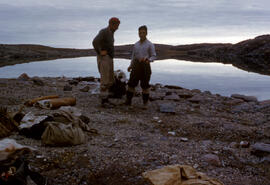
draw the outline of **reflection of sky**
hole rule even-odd
[[[1,26],[0,37],[0,43],[27,43],[40,44],[60,47],[91,48],[91,41],[99,29],[106,26],[109,17],[116,16],[120,18],[121,22],[120,28],[115,34],[116,44],[122,44],[133,43],[138,39],[137,32],[137,28],[141,25],[146,24],[149,28],[149,37],[154,43],[173,44],[177,45],[189,43],[210,42],[236,42],[270,32],[270,24],[268,24],[270,15],[270,1],[266,0],[159,0],[141,0],[133,1],[111,0],[82,0],[78,1],[72,0],[1,0],[0,5],[0,22]]]
[[[218,63],[208,63],[190,62],[170,59],[172,60],[166,60],[156,61],[151,64],[153,73],[151,79],[151,84],[160,83],[166,85],[175,85],[190,89],[199,89],[204,91],[208,90],[214,93],[228,96],[234,93],[256,96],[260,99],[270,99],[270,76],[261,75],[244,71],[234,67],[231,65],[226,65]],[[83,58],[69,59],[63,59],[40,62],[35,62],[15,65],[13,66],[8,66],[0,68],[0,78],[17,78],[21,73],[26,73],[30,76],[49,76],[53,77],[60,76],[74,77],[83,76],[94,76],[99,77],[95,57],[81,57]],[[131,61],[125,59],[115,59],[115,70],[121,69],[125,72]]]

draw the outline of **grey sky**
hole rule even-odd
[[[116,40],[116,44],[126,44],[135,42],[138,38],[137,33],[138,26],[145,24],[149,27],[149,36],[154,43],[175,44],[180,44],[200,42],[235,42],[262,34],[266,34],[270,32],[270,27],[269,23],[270,15],[270,1],[266,0],[147,0],[126,1],[118,0],[103,0],[99,1],[87,0],[16,0],[1,0],[0,5],[0,43],[27,43],[40,44],[61,47],[66,47],[87,48],[92,46],[90,44],[92,39],[99,30],[107,25],[108,19],[112,16],[116,16],[120,18],[121,22],[120,29],[115,33]]]

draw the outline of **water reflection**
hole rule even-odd
[[[229,96],[234,93],[256,96],[259,100],[270,99],[270,94],[268,93],[270,90],[270,76],[262,75],[241,70],[230,65],[217,63],[196,63],[171,59],[167,60],[163,60],[152,63],[152,70],[153,72],[151,82],[153,84],[157,83],[173,85],[177,85],[185,88],[192,89],[208,90],[213,93],[217,93],[222,95]],[[62,59],[48,61],[27,63],[4,67],[0,68],[0,78],[15,78],[24,72],[31,76],[40,76],[42,77],[47,76],[51,77],[62,76],[72,77],[85,76],[99,76],[97,69],[96,58],[94,57],[82,57],[84,58]],[[115,59],[115,69],[121,69],[125,71],[129,65],[130,61],[125,59]]]

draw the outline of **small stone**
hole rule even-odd
[[[217,151],[213,151],[214,154],[219,154],[219,152]]]
[[[90,88],[89,86],[86,86],[82,88],[79,90],[82,92],[87,92],[91,89]]]
[[[194,164],[193,167],[194,168],[196,169],[200,166],[198,164]]]
[[[239,146],[239,144],[235,142],[233,142],[229,144],[229,147],[232,148],[238,148]]]
[[[45,85],[43,81],[37,77],[33,78],[32,81],[33,81],[35,85],[42,86],[44,86]]]
[[[65,85],[63,89],[63,91],[72,91],[72,86],[68,85]]]
[[[248,148],[250,144],[249,142],[245,141],[241,141],[240,144],[241,147],[244,148]]]
[[[153,117],[154,120],[158,120],[160,118],[158,117]]]
[[[168,134],[174,136],[176,135],[176,133],[172,131],[169,131]]]
[[[182,137],[181,136],[180,141],[187,142],[188,140],[188,138]]]
[[[203,161],[204,161],[211,165],[217,166],[221,166],[221,163],[218,156],[213,154],[207,154],[203,156],[202,157]]]
[[[146,143],[142,143],[141,146],[146,147],[148,147],[148,144]]]

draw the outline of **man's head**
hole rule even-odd
[[[115,32],[118,28],[120,24],[120,20],[118,18],[114,17],[112,17],[111,19],[110,17],[109,23],[109,27],[112,32]]]
[[[140,26],[138,30],[139,32],[140,41],[142,41],[146,40],[147,32],[147,28],[144,24],[143,26]]]

